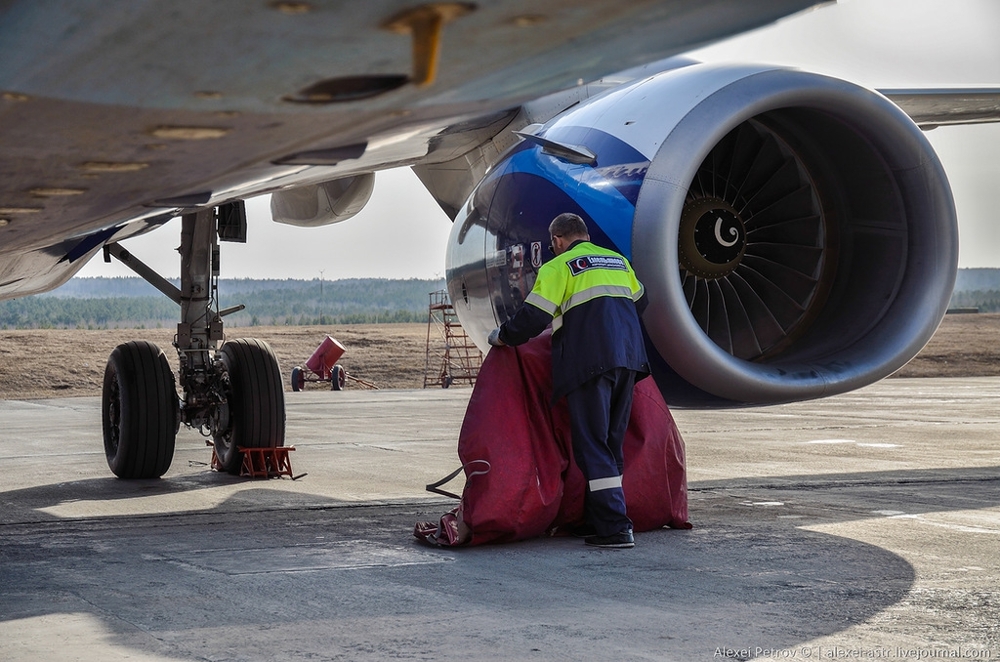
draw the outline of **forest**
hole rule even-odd
[[[427,322],[430,293],[445,289],[444,280],[345,279],[332,281],[312,280],[292,280],[224,279],[219,282],[219,310],[243,303],[247,309],[226,317],[226,324],[232,326],[341,324]],[[49,293],[0,302],[0,329],[59,328],[105,329],[110,328],[165,328],[175,326],[179,320],[179,306],[140,278],[78,278]]]
[[[445,280],[342,279],[338,280],[221,279],[219,283],[219,309],[244,304],[247,309],[225,317],[229,326],[277,326],[427,322],[430,294],[445,289]],[[64,328],[104,329],[109,328],[165,328],[175,326],[179,320],[179,307],[139,277],[118,277],[114,278],[74,278],[53,292],[0,302],[0,329]],[[1000,312],[1000,269],[959,269],[950,307],[955,308],[975,308],[982,312]]]
[[[949,308],[956,309],[978,309],[979,312],[990,313],[1000,312],[1000,269],[988,268],[969,268],[958,270],[956,281]]]

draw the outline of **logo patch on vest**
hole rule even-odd
[[[567,263],[572,275],[576,276],[586,271],[593,269],[605,269],[627,271],[626,261],[622,257],[599,255],[591,255],[574,258]]]

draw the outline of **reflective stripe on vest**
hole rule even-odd
[[[589,242],[581,242],[565,253],[546,263],[540,268],[535,285],[525,301],[553,316],[552,329],[556,332],[562,325],[562,315],[569,309],[596,298],[605,296],[629,298],[636,301],[643,295],[643,287],[625,258],[613,251],[601,248]]]
[[[529,303],[555,317],[559,308],[558,305],[549,301],[533,291],[525,298],[525,303]]]
[[[562,312],[564,313],[576,306],[595,298],[603,296],[621,297],[632,299],[633,295],[632,289],[628,286],[606,285],[598,285],[572,294],[562,305]]]

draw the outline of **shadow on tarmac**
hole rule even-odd
[[[915,582],[915,569],[903,558],[877,546],[803,527],[877,517],[873,511],[922,513],[996,506],[1000,501],[997,468],[809,476],[691,485],[691,531],[661,530],[639,534],[634,551],[591,550],[573,538],[548,538],[467,549],[435,549],[418,544],[410,535],[414,522],[435,519],[454,503],[351,504],[280,492],[265,487],[248,489],[212,510],[161,515],[61,519],[39,510],[72,500],[124,499],[210,488],[233,479],[215,473],[155,481],[84,480],[0,494],[5,508],[33,509],[39,514],[33,522],[0,526],[0,624],[59,614],[92,613],[116,646],[173,659],[381,659],[396,657],[485,659],[533,657],[539,659],[710,659],[718,648],[760,647],[787,650],[866,621],[903,600]]]

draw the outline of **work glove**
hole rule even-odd
[[[493,330],[489,335],[488,339],[488,343],[492,346],[497,346],[497,347],[507,345],[499,337],[500,331],[499,327]]]

